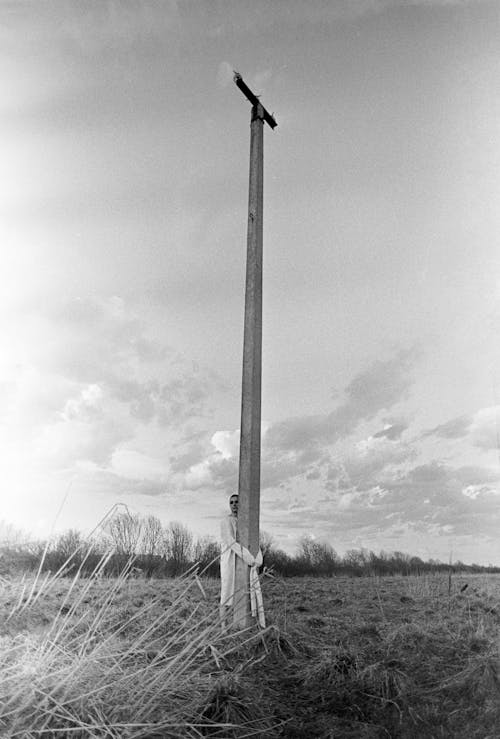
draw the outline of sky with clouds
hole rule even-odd
[[[88,532],[116,502],[126,503],[131,510],[185,523],[197,534],[216,535],[230,493],[237,487],[250,108],[231,78],[236,68],[277,119],[278,128],[265,130],[262,526],[288,552],[305,533],[330,542],[340,553],[352,548],[400,550],[426,557],[500,563],[500,144],[500,7],[496,1],[406,0],[187,2],[151,0],[0,1],[0,34],[2,51],[0,229],[0,428],[2,513],[0,517],[39,536],[74,526]]]

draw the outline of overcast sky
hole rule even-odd
[[[262,525],[289,552],[304,533],[329,541],[340,553],[352,548],[401,550],[422,556],[500,564],[500,134],[500,7],[497,1],[410,0],[169,2],[3,0],[0,4],[1,77],[0,428],[2,513],[0,517],[39,536],[72,526],[88,532],[117,501],[135,511],[185,523],[197,534],[218,535],[218,523],[237,484],[250,106],[231,80],[236,68],[277,119],[278,128],[265,130]]]

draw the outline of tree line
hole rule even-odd
[[[132,574],[145,577],[174,577],[193,570],[204,576],[218,577],[220,546],[214,538],[207,536],[195,538],[190,530],[182,523],[174,522],[164,525],[157,517],[121,512],[114,514],[92,537],[84,537],[80,531],[72,528],[48,541],[31,541],[21,532],[8,525],[3,525],[0,535],[0,577],[38,570],[56,572],[62,569],[67,575],[79,569],[83,576],[89,576],[98,571],[100,575],[116,576],[128,566]],[[314,576],[329,577],[342,575],[355,576],[417,575],[440,572],[499,573],[500,566],[467,565],[459,561],[445,563],[435,559],[423,560],[419,557],[396,551],[375,553],[366,549],[350,549],[341,557],[329,543],[307,536],[301,537],[295,554],[289,554],[276,547],[272,535],[261,531],[261,547],[264,557],[264,566],[270,574],[280,577]]]

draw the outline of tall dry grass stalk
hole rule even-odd
[[[161,737],[242,736],[264,735],[262,716],[252,717],[251,701],[246,701],[239,684],[237,701],[232,693],[219,711],[213,709],[217,696],[221,699],[219,667],[234,648],[234,636],[221,633],[217,609],[199,601],[206,596],[198,576],[193,573],[172,583],[163,580],[156,594],[148,598],[135,609],[127,608],[135,588],[129,576],[134,562],[129,562],[118,577],[110,580],[101,577],[111,553],[103,555],[89,579],[82,578],[82,564],[71,580],[61,578],[68,566],[53,575],[41,576],[41,566],[33,581],[23,578],[3,585],[3,605],[10,602],[10,610],[4,622],[0,659],[0,736],[5,739],[41,737],[126,737],[130,739]],[[35,616],[45,623],[33,627]],[[165,598],[165,588],[171,588],[169,599]]]

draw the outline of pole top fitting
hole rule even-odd
[[[255,111],[254,116],[263,119],[273,130],[277,125],[277,123],[273,116],[266,110],[260,101],[258,96],[253,93],[243,80],[242,76],[236,71],[234,71],[234,82],[252,104]]]

